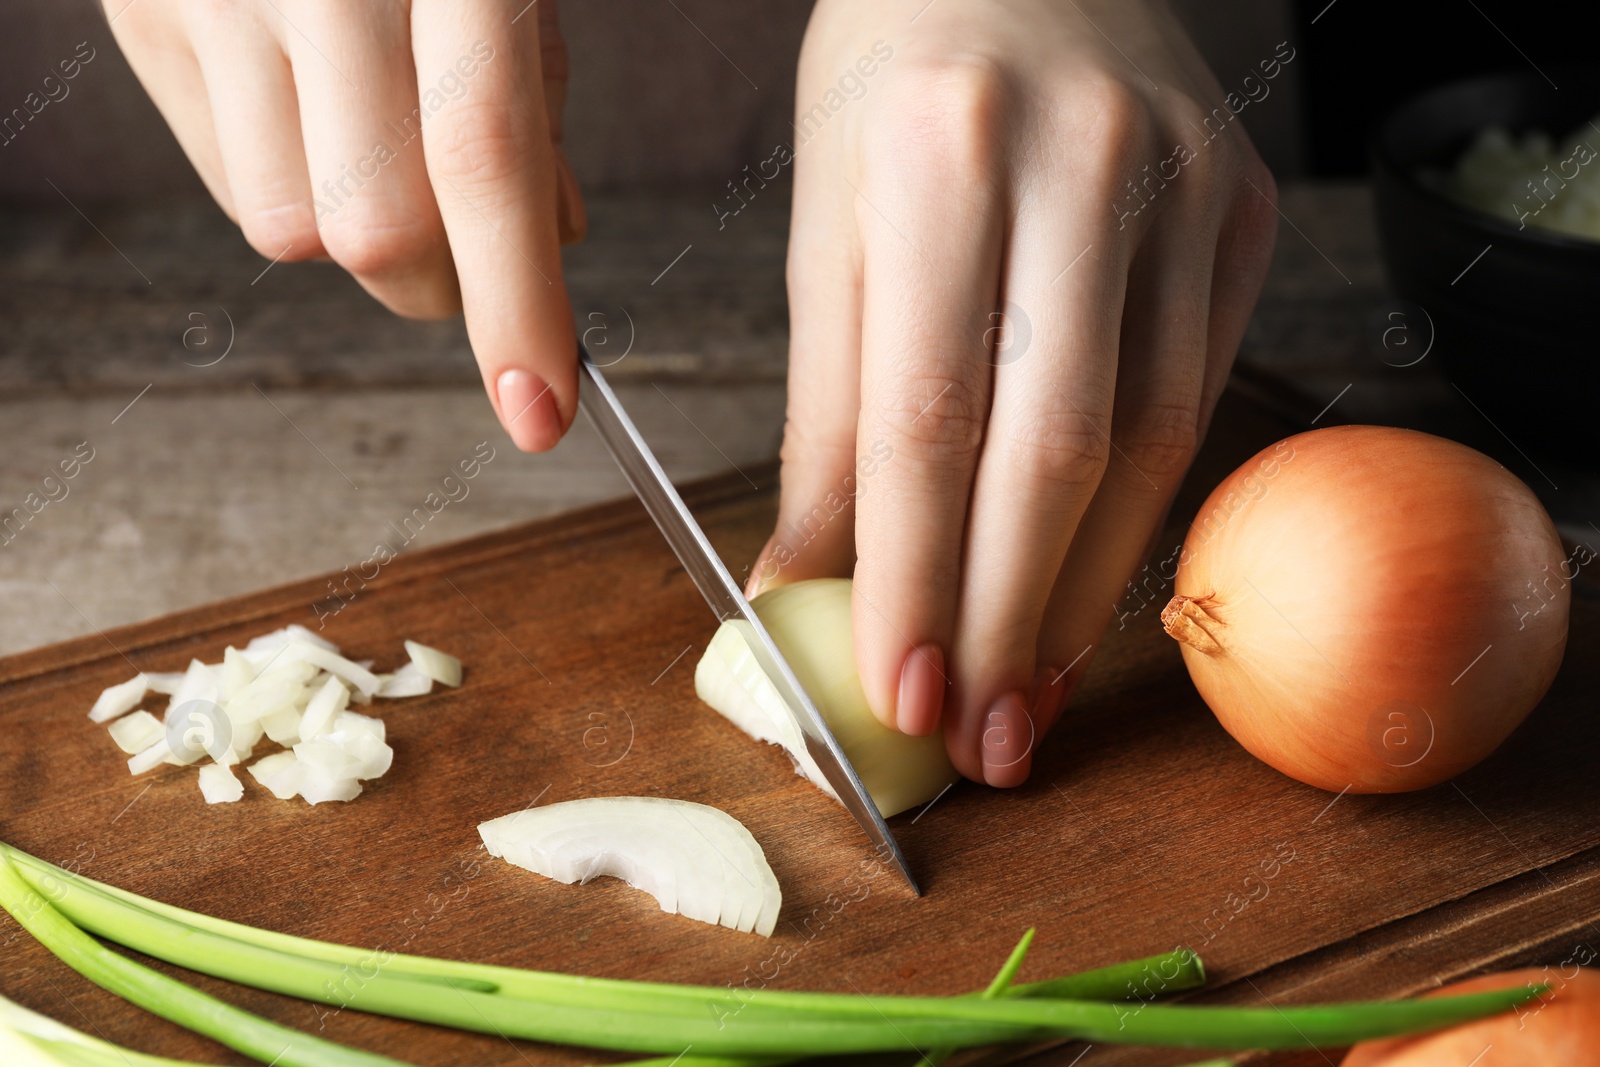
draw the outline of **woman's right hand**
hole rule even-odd
[[[561,271],[560,245],[582,237],[583,203],[560,146],[567,62],[552,0],[515,10],[492,0],[428,0],[332,4],[311,0],[251,0],[222,4],[196,0],[105,0],[113,32],[131,65],[218,203],[259,253],[276,262],[331,257],[390,309],[407,317],[440,318],[464,311],[470,340],[497,416],[519,447],[534,452],[554,446],[574,418],[577,395],[574,326]]]

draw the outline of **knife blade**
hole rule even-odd
[[[822,716],[683,501],[581,341],[578,346],[580,369],[579,404],[630,484],[718,619],[736,625],[762,670],[773,683],[800,730],[808,752],[845,807],[863,829],[880,857],[891,862],[917,896],[921,892],[893,835]]]

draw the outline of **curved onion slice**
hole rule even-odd
[[[526,809],[480,824],[478,831],[491,855],[564,883],[583,883],[600,876],[617,877],[655,897],[663,911],[770,937],[781,905],[781,889],[759,845],[739,821],[716,808],[690,802],[651,797],[597,797]]]
[[[870,711],[856,671],[851,620],[851,582],[846,579],[814,579],[776,588],[759,595],[751,604],[817,706],[883,816],[888,817],[933,799],[959,776],[949,761],[941,731],[918,738],[884,727]],[[805,748],[798,726],[737,629],[726,623],[718,629],[696,668],[695,685],[698,697],[754,738],[784,747],[799,773],[831,795],[836,796]]]

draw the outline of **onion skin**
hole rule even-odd
[[[1575,976],[1556,975],[1547,970],[1532,969],[1482,977],[1444,987],[1428,996],[1476,992],[1548,983],[1552,991],[1509,1013],[1422,1036],[1360,1043],[1344,1059],[1340,1067],[1438,1067],[1457,1064],[1475,1067],[1573,1067],[1600,1063],[1600,972],[1574,968]]]
[[[1566,644],[1572,570],[1552,522],[1528,486],[1486,456],[1455,442],[1410,430],[1341,425],[1297,435],[1263,451],[1224,480],[1204,503],[1185,543],[1162,625],[1178,641],[1195,686],[1227,731],[1255,756],[1287,775],[1325,790],[1370,793],[1414,790],[1445,781],[1484,759],[1516,728],[1549,689]]]

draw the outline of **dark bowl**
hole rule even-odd
[[[1538,128],[1561,140],[1600,110],[1600,67],[1547,68],[1559,91],[1533,70],[1469,79],[1434,88],[1399,105],[1374,128],[1371,144],[1376,213],[1385,264],[1395,293],[1423,308],[1433,325],[1433,351],[1458,389],[1519,447],[1548,454],[1557,449],[1567,461],[1597,467],[1596,410],[1600,380],[1600,242],[1519,225],[1458,204],[1418,180],[1419,169],[1450,169],[1482,128],[1496,124],[1519,134]],[[1587,143],[1600,150],[1600,132]]]

